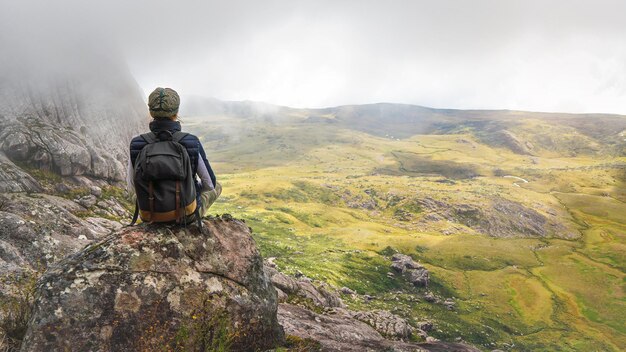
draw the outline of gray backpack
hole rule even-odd
[[[147,143],[136,158],[134,170],[134,184],[137,197],[136,209],[131,226],[135,223],[139,214],[142,220],[149,223],[158,222],[167,222],[186,223],[188,216],[195,214],[199,224],[201,223],[198,213],[198,205],[196,201],[196,192],[194,178],[194,174],[191,169],[191,163],[186,148],[178,142],[188,134],[177,131],[172,134],[167,131],[162,131],[157,135],[152,132],[140,135]]]

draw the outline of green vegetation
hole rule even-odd
[[[133,213],[135,205],[130,197],[128,193],[124,188],[115,186],[107,186],[102,188],[102,199],[107,200],[115,199],[117,201],[127,210]]]
[[[91,194],[90,189],[87,187],[74,187],[76,188],[72,188],[67,192],[61,195],[65,198],[73,200],[74,199],[78,199],[80,198]]]
[[[342,297],[352,309],[386,309],[415,321],[434,319],[438,328],[430,334],[445,341],[460,337],[486,350],[541,351],[618,351],[626,349],[626,301],[624,296],[626,261],[626,159],[620,152],[625,144],[616,135],[623,124],[609,119],[608,128],[586,125],[570,117],[525,118],[520,112],[515,120],[472,121],[441,126],[436,135],[415,135],[401,140],[362,133],[342,125],[302,123],[300,119],[273,125],[260,121],[211,116],[211,124],[205,124],[203,118],[186,118],[186,128],[205,138],[203,142],[225,191],[212,210],[246,219],[264,256],[273,257],[281,270],[293,275],[299,271],[312,278],[323,280],[336,287],[348,286],[360,295]],[[414,288],[401,279],[388,276],[391,254],[398,252],[409,254],[432,272],[428,290],[440,298],[455,297],[457,308],[453,310],[419,299],[426,290]],[[520,236],[505,238],[489,237],[472,223],[489,224],[494,237],[500,228]],[[498,219],[518,217],[531,213],[542,220],[519,228],[519,222],[503,222]],[[546,235],[528,230],[544,225]],[[506,199],[497,210],[493,199]],[[362,294],[377,297],[365,303]],[[472,212],[470,206],[480,207],[481,213]],[[505,129],[513,134],[495,134]]]
[[[276,352],[282,351],[299,352],[314,352],[321,351],[321,345],[317,341],[310,339],[303,339],[299,337],[291,335],[287,335],[286,340],[285,349],[276,349]]]
[[[394,168],[389,168],[378,170],[382,173],[393,175],[409,175],[434,174],[443,176],[449,179],[466,179],[480,176],[479,172],[474,165],[458,163],[453,161],[441,160],[436,160],[422,155],[405,152],[393,152],[391,153],[398,162],[397,170]]]
[[[18,351],[25,335],[32,312],[35,295],[36,283],[41,273],[38,271],[35,272],[28,272],[16,273],[0,278],[0,284],[4,287],[10,287],[13,289],[5,295],[0,292],[0,351]]]

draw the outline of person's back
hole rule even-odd
[[[197,206],[200,217],[204,216],[209,207],[214,203],[221,193],[221,186],[217,181],[202,145],[195,135],[187,133],[181,133],[181,126],[177,118],[180,101],[178,94],[170,88],[158,88],[150,94],[148,104],[153,119],[149,125],[150,133],[137,136],[131,139],[127,181],[129,192],[139,198],[137,204],[140,209],[141,218],[145,221],[163,221],[169,219],[167,212],[155,214],[154,198],[158,198],[155,193],[152,181],[146,180],[146,176],[139,174],[146,171],[138,164],[145,163],[146,146],[152,143],[161,142],[160,138],[179,143],[187,153],[195,191],[195,207],[190,200],[181,206],[183,216],[188,215],[191,208],[195,209]],[[177,185],[175,189],[177,201],[179,196],[180,185]],[[176,207],[176,214],[178,219],[179,210],[177,202]],[[150,183],[149,188],[143,185]],[[160,183],[168,182],[165,180]],[[165,154],[173,154],[169,152]]]

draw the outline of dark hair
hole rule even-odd
[[[175,114],[175,115],[168,117],[156,117],[152,116],[153,120],[161,121],[166,120],[177,121],[182,122],[182,121],[178,115],[179,114]]]

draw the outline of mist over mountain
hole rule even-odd
[[[149,117],[146,110],[142,92],[122,61],[114,59],[109,55],[100,55],[101,51],[75,50],[67,53],[68,57],[81,56],[78,65],[71,61],[44,62],[39,64],[31,60],[17,61],[0,68],[0,135],[3,141],[0,147],[3,163],[14,169],[13,163],[51,171],[64,176],[85,175],[120,181],[124,176],[127,157],[127,144],[131,137],[144,129]],[[25,184],[20,185],[20,177],[4,179],[2,189],[29,189]]]

